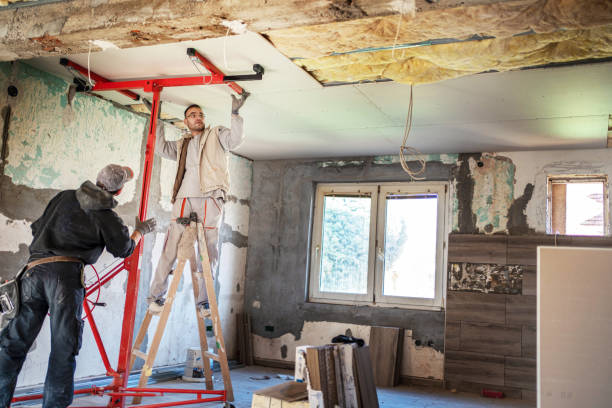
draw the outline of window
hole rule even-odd
[[[603,175],[559,176],[548,176],[548,212],[547,229],[548,233],[568,235],[608,235],[608,189],[607,176]]]
[[[444,279],[444,239],[446,235],[446,217],[447,183],[417,183],[352,184],[318,184],[316,194],[311,259],[309,300],[316,302],[359,304],[370,304],[438,309],[442,307]]]

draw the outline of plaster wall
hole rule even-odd
[[[141,164],[144,157],[146,116],[91,95],[77,93],[72,100],[68,95],[69,83],[22,63],[0,63],[0,108],[12,107],[6,140],[7,154],[0,177],[0,278],[9,279],[28,258],[27,247],[31,240],[30,224],[40,216],[49,200],[62,189],[77,188],[85,179],[94,180],[98,169],[111,162],[128,165],[135,171],[135,180],[127,184],[119,197],[117,211],[127,225],[131,226],[138,209],[140,187],[142,183]],[[220,238],[221,264],[215,287],[219,297],[221,315],[228,353],[232,356],[235,352],[234,315],[242,307],[246,240],[251,182],[251,161],[230,154],[230,176],[233,182],[224,211]],[[170,216],[169,196],[177,163],[156,158],[153,169],[148,215],[158,219],[158,231],[145,237],[135,330],[139,327],[147,307],[145,299],[154,269],[161,253]],[[187,349],[198,345],[190,272],[185,274],[155,364],[161,366],[184,363]],[[102,288],[99,299],[109,306],[96,308],[94,315],[112,365],[117,361],[121,324],[127,279],[125,270]],[[49,326],[47,321],[32,347],[18,381],[18,386],[36,385],[44,381],[49,350]],[[103,375],[105,371],[87,323],[81,351],[77,361],[76,378]],[[105,251],[94,266],[100,273],[117,261]],[[164,123],[167,139],[180,138],[180,130]],[[7,96],[6,90],[9,85],[17,86],[19,93],[16,97]],[[155,318],[144,344],[149,346],[157,319]]]
[[[308,302],[308,280],[311,225],[316,184],[320,182],[364,182],[409,181],[395,155],[330,161],[255,161],[253,168],[253,191],[251,204],[250,235],[247,262],[245,309],[252,317],[255,358],[293,362],[296,345],[328,343],[331,338],[348,330],[358,337],[369,338],[369,327],[373,325],[407,328],[401,374],[405,376],[443,379],[444,328],[445,312],[316,303]],[[591,150],[485,153],[427,156],[426,181],[448,181],[451,186],[449,208],[451,213],[448,231],[470,234],[529,234],[546,232],[546,176],[552,174],[612,174],[612,150]]]

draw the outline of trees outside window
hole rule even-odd
[[[442,304],[444,277],[444,241],[446,236],[447,188],[446,183],[399,183],[355,184],[321,184],[317,186],[311,257],[309,300],[319,302],[394,305],[419,308],[440,308]]]

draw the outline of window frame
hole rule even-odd
[[[428,181],[424,182],[338,183],[317,183],[315,192],[310,258],[308,271],[309,277],[308,302],[391,307],[430,310],[442,310],[444,305],[446,282],[446,252],[449,223],[449,183],[442,181]],[[435,297],[430,299],[382,295],[384,266],[384,248],[386,205],[386,196],[387,192],[413,194],[437,193],[437,228],[435,286]],[[366,295],[331,292],[321,292],[319,286],[323,212],[325,196],[334,194],[342,195],[356,195],[370,194],[371,200],[370,225],[370,238],[368,254],[368,280]]]
[[[603,235],[591,235],[594,236],[609,236],[610,232],[609,219],[609,193],[608,176],[605,174],[553,174],[547,175],[546,182],[547,180],[546,213],[546,233],[552,235],[557,235],[552,231],[553,217],[552,211],[553,209],[553,196],[552,192],[554,183],[555,184],[586,183],[591,182],[603,183],[603,220],[604,228]],[[567,235],[576,236],[572,234],[564,234]]]

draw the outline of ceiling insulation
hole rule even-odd
[[[612,26],[587,30],[559,31],[554,33],[517,36],[503,39],[492,39],[381,51],[354,53],[310,59],[302,59],[294,61],[312,74],[316,79],[323,83],[334,82],[353,82],[366,80],[391,79],[397,82],[417,84],[431,83],[443,80],[491,70],[506,71],[526,67],[589,59],[598,59],[612,57]]]
[[[476,35],[503,38],[531,31],[538,33],[551,33],[560,29],[573,30],[599,27],[612,24],[612,2],[608,0],[522,0],[499,3],[427,11],[416,13],[413,18],[410,14],[378,17],[268,31],[266,35],[281,52],[292,58],[311,58],[353,51],[358,49],[391,46],[395,44],[413,44],[435,39],[449,39],[464,40]],[[398,23],[401,28],[397,34]]]

